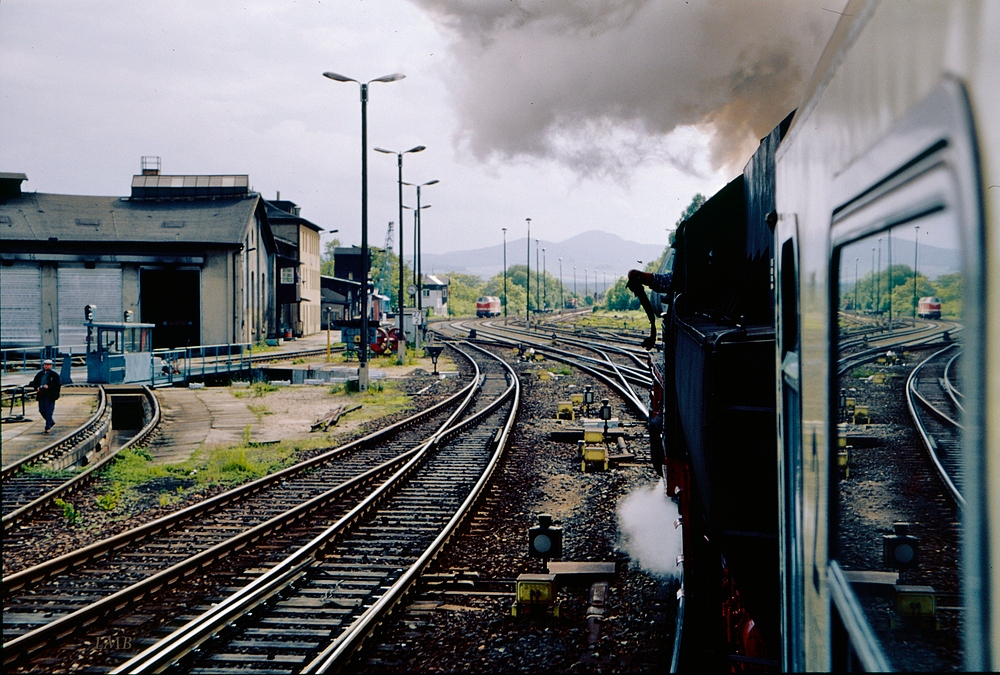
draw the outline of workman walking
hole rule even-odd
[[[53,370],[53,360],[45,359],[42,365],[42,370],[38,372],[30,384],[37,392],[36,396],[40,415],[45,419],[46,424],[44,433],[49,433],[55,423],[53,417],[56,401],[60,395],[61,382],[57,372]]]

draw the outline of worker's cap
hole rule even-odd
[[[43,361],[43,365],[53,365],[53,361],[50,359],[46,359]]]

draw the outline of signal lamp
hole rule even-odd
[[[437,374],[437,367],[438,359],[444,348],[444,346],[438,345],[425,345],[425,351],[431,359],[434,366],[434,374]]]
[[[529,528],[529,556],[546,559],[555,558],[560,558],[562,553],[562,528],[557,526],[551,526],[552,518],[551,514],[538,514],[539,526]]]
[[[883,535],[883,555],[884,565],[891,568],[902,569],[913,567],[917,564],[918,554],[919,538],[908,534],[909,523],[893,523],[894,535]]]

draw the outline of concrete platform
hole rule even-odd
[[[190,458],[195,451],[204,446],[237,444],[241,439],[245,428],[249,425],[254,436],[259,432],[259,424],[256,416],[248,409],[246,400],[235,398],[227,387],[192,390],[184,388],[157,389],[155,393],[161,405],[162,420],[160,430],[147,448],[157,463],[182,462]]]
[[[29,401],[25,407],[25,415],[31,421],[2,424],[2,464],[5,466],[67,436],[74,430],[88,421],[96,411],[98,397],[96,389],[86,388],[73,389],[68,387],[63,389],[55,408],[54,418],[56,425],[48,435],[44,433],[44,421],[38,411],[36,401]],[[14,410],[15,414],[21,413],[19,404]],[[4,415],[8,414],[9,408],[4,408]]]

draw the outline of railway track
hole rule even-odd
[[[962,489],[963,480],[961,462],[962,409],[957,400],[955,385],[949,381],[953,365],[960,354],[959,345],[952,344],[934,353],[914,368],[906,382],[906,401],[913,421],[933,464],[949,493],[961,507],[965,506]]]
[[[474,412],[462,406],[444,426],[410,452],[406,461],[388,480],[322,532],[251,583],[112,672],[129,673],[156,672],[235,672],[251,663],[266,664],[268,673],[325,672],[341,666],[404,596],[424,568],[439,553],[477,501],[497,465],[519,406],[519,383],[512,369],[500,359],[479,349],[483,370]]]
[[[857,352],[846,354],[841,350],[841,356],[837,361],[838,375],[842,375],[852,368],[874,360],[890,349],[901,349],[913,347],[924,347],[936,344],[949,344],[953,335],[962,329],[961,324],[946,322],[928,324],[921,330],[890,334],[869,341],[867,348]]]
[[[564,339],[556,339],[578,349],[594,351],[602,356],[598,359],[567,350],[554,347],[551,339],[527,330],[498,326],[490,322],[481,322],[475,326],[477,338],[481,336],[486,337],[498,344],[506,347],[529,346],[536,351],[547,355],[551,358],[574,366],[604,382],[620,395],[644,418],[648,418],[648,409],[643,399],[633,388],[633,383],[647,389],[651,382],[646,372],[630,364],[616,364],[607,352],[614,349],[619,357],[631,359],[638,364],[637,354],[625,354],[615,346],[600,348],[590,343],[579,341],[574,344]],[[465,331],[472,329],[463,322],[454,322],[454,329]]]
[[[98,407],[92,418],[66,436],[7,466],[2,468],[2,524],[4,532],[10,531],[52,504],[56,499],[63,498],[89,483],[121,450],[141,445],[153,432],[161,418],[160,406],[149,387],[142,387],[153,413],[153,419],[133,438],[111,452],[98,454],[98,461],[70,476],[61,476],[46,472],[32,472],[31,468],[44,467],[55,472],[84,464],[88,455],[101,448],[111,428],[111,406],[108,393],[103,385],[97,385]],[[254,356],[251,363],[265,363],[326,354],[325,348],[319,348]]]
[[[160,408],[155,396],[148,386],[142,388],[152,412],[151,418],[138,433],[121,446],[101,452],[101,447],[111,427],[111,406],[109,395],[103,386],[99,386],[99,406],[92,418],[61,440],[53,443],[3,469],[3,512],[2,521],[4,532],[10,531],[52,504],[57,499],[68,495],[87,484],[123,449],[140,445],[150,436],[160,420]],[[83,464],[94,450],[97,458],[80,471],[68,477],[47,477],[34,474],[27,470],[32,467],[45,467],[59,470]]]
[[[467,399],[477,383],[474,379],[467,387],[434,406],[375,433],[142,526],[4,578],[4,663],[23,660],[32,652],[53,644],[83,625],[97,621],[149,597],[184,576],[189,575],[236,551],[272,542],[277,533],[308,518],[331,518],[350,508],[354,493],[382,479],[404,461],[429,434],[428,425],[437,430],[455,413],[449,412]],[[316,534],[307,530],[306,541]]]

